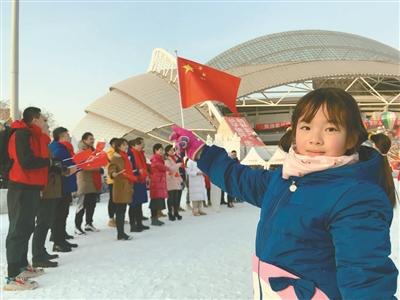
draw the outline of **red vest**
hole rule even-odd
[[[13,162],[9,175],[9,179],[14,182],[28,185],[39,186],[44,186],[47,184],[48,174],[48,167],[44,167],[36,169],[23,169],[17,157],[16,144],[16,135],[14,132],[10,138],[8,148],[9,155]],[[33,124],[29,126],[24,121],[14,121],[11,127],[17,129],[26,128],[31,132],[30,141],[30,147],[35,157],[45,158],[49,158],[48,144],[50,143],[50,137],[43,133],[39,127]]]

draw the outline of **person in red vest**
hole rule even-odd
[[[8,267],[8,276],[3,290],[28,290],[38,287],[37,282],[29,279],[40,275],[44,273],[43,269],[34,268],[29,265],[27,258],[29,239],[35,228],[35,218],[40,201],[40,192],[47,183],[48,171],[50,164],[48,145],[50,141],[47,119],[41,114],[41,110],[36,107],[27,107],[23,113],[23,119],[14,121],[11,126],[14,131],[10,137],[8,145],[8,151],[10,158],[13,162],[9,174],[9,179],[7,199],[9,222],[9,229],[6,241],[6,252]]]

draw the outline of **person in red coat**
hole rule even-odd
[[[165,202],[165,198],[168,198],[168,193],[166,179],[166,173],[168,169],[165,165],[163,157],[163,146],[158,143],[153,146],[153,155],[151,158],[151,167],[150,194],[151,202],[150,200],[151,218],[151,225],[160,226],[165,223],[159,220],[158,219],[158,210],[162,210],[166,208]]]

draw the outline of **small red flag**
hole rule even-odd
[[[100,168],[106,166],[109,162],[108,157],[106,152],[102,151],[95,155],[90,157],[85,161],[76,165],[79,168],[86,170],[88,170]]]
[[[91,156],[93,151],[90,149],[85,149],[87,150],[83,150],[75,154],[72,158],[75,164],[78,164],[85,161]]]
[[[105,147],[106,143],[102,141],[98,141],[94,152],[97,153],[102,151]]]
[[[187,108],[199,103],[210,100],[212,100],[224,103],[232,112],[237,113],[236,104],[237,93],[241,79],[232,75],[210,67],[182,58],[178,56],[177,63],[182,107]]]

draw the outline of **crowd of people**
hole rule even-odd
[[[209,205],[210,181],[229,194],[227,205],[232,208],[234,199],[241,199],[261,209],[256,236],[256,249],[253,260],[254,298],[262,299],[395,299],[398,271],[391,258],[390,228],[397,200],[390,166],[386,157],[392,143],[384,133],[367,133],[356,100],[345,91],[337,88],[320,88],[307,93],[298,102],[292,114],[291,129],[285,133],[279,145],[286,155],[282,166],[272,171],[252,168],[239,164],[233,151],[230,156],[220,146],[208,146],[189,130],[173,125],[170,139],[174,142],[178,152],[171,146],[153,145],[153,154],[148,165],[143,151],[144,141],[140,138],[130,141],[120,138],[112,138],[107,171],[110,190],[109,225],[116,227],[117,239],[123,241],[132,239],[124,230],[125,215],[128,204],[130,231],[136,232],[148,229],[143,223],[142,205],[148,201],[151,212],[151,226],[161,226],[165,223],[159,219],[167,208],[170,221],[182,220],[180,204],[183,186],[187,184],[192,213],[196,217],[205,215],[204,206]],[[70,237],[65,230],[65,222],[71,200],[71,194],[76,188],[80,197],[75,218],[76,232],[97,231],[93,223],[93,216],[101,187],[102,168],[78,169],[71,160],[75,155],[67,129],[61,127],[54,130],[51,144],[46,121],[38,108],[30,107],[23,112],[23,119],[12,123],[13,132],[9,141],[9,155],[13,162],[10,172],[7,198],[10,224],[6,243],[8,268],[5,290],[20,290],[37,288],[37,282],[29,279],[43,274],[43,267],[54,267],[56,255],[49,254],[44,245],[48,229],[52,231],[55,251],[68,251],[78,246],[67,241]],[[83,135],[79,147],[84,151],[94,151],[94,135],[88,132]],[[33,265],[27,263],[28,242],[33,231]],[[82,225],[84,214],[86,222],[83,230]]]
[[[39,108],[29,107],[23,111],[23,118],[12,123],[8,147],[9,158],[12,162],[9,177],[7,199],[10,224],[6,244],[7,251],[8,273],[4,290],[26,290],[38,287],[38,283],[31,279],[44,274],[43,268],[57,267],[59,254],[50,254],[45,245],[46,239],[50,230],[50,239],[53,243],[52,252],[70,252],[79,245],[70,241],[75,237],[66,232],[66,223],[73,197],[77,196],[76,211],[74,221],[76,235],[85,235],[89,232],[98,232],[93,220],[105,176],[109,191],[108,210],[109,219],[108,226],[117,228],[117,240],[123,241],[132,239],[131,235],[124,232],[125,224],[129,223],[131,233],[151,229],[142,222],[150,219],[143,214],[143,205],[149,203],[152,227],[166,224],[159,219],[166,216],[171,221],[182,220],[181,211],[186,211],[181,206],[182,190],[188,188],[186,209],[192,210],[193,217],[206,215],[202,207],[210,205],[210,180],[198,169],[196,161],[185,159],[184,152],[177,153],[172,144],[165,147],[158,143],[152,146],[153,154],[148,160],[144,152],[145,142],[141,136],[131,140],[116,137],[111,139],[107,150],[108,166],[92,168],[79,168],[74,159],[76,155],[85,151],[95,151],[95,136],[89,132],[83,133],[76,152],[71,142],[71,137],[67,128],[57,127],[50,133],[47,121]],[[28,244],[32,233],[32,264],[28,264]],[[228,196],[228,206],[233,208],[232,197]],[[124,221],[128,206],[128,221]],[[221,204],[227,203],[221,197]],[[167,216],[163,211],[167,208]]]

